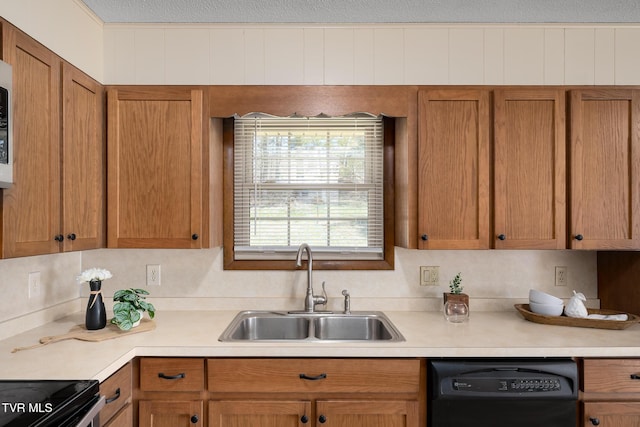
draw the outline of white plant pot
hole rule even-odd
[[[140,319],[136,322],[134,322],[132,327],[136,327],[140,325],[142,319],[145,311],[139,310],[140,315]]]

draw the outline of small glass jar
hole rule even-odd
[[[468,305],[461,301],[447,301],[444,305],[444,316],[447,321],[454,323],[461,323],[466,321],[469,317],[469,310]]]

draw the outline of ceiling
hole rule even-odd
[[[412,23],[640,23],[640,0],[82,0],[104,23]]]

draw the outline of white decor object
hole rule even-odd
[[[585,318],[588,316],[588,312],[583,302],[587,300],[583,293],[578,293],[574,290],[574,296],[570,300],[565,308],[565,315],[570,317],[579,318]]]

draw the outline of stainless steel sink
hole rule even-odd
[[[384,313],[380,312],[353,312],[349,314],[315,312],[316,313],[299,313],[256,311],[242,311],[236,316],[221,335],[218,341],[227,342],[334,342],[369,342],[376,341],[393,342],[404,341],[404,338]]]
[[[354,316],[325,316],[314,319],[315,337],[321,340],[357,340],[374,341],[383,340],[388,341],[393,339],[393,328],[389,328],[389,323],[382,320],[380,316],[372,315],[358,315]]]
[[[300,317],[292,317],[281,315],[274,315],[274,313],[256,313],[254,312],[232,322],[233,327],[229,332],[229,340],[237,341],[254,340],[298,340],[307,338],[310,320]]]

